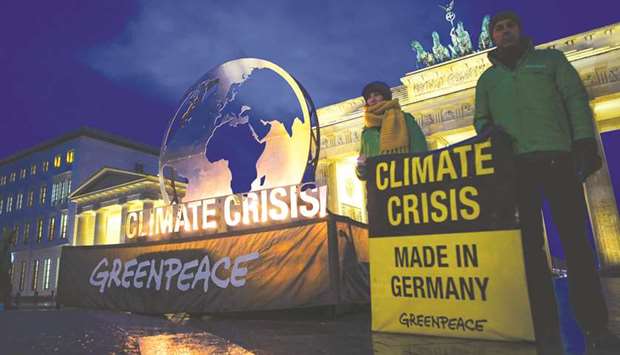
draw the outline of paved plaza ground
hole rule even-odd
[[[370,333],[370,316],[368,308],[358,308],[334,318],[324,309],[247,315],[217,316],[192,318],[185,315],[170,315],[166,317],[157,317],[117,312],[65,308],[58,310],[51,308],[25,306],[19,310],[0,312],[0,354],[80,354],[84,353],[101,354],[121,353],[138,354],[294,354],[418,354],[423,355],[472,354],[523,355],[546,354],[552,351],[539,349],[530,344],[464,340],[460,339]],[[566,297],[566,279],[560,279],[555,281],[561,315],[564,354],[581,354],[586,353],[583,339],[568,308]],[[615,334],[620,334],[620,278],[603,278],[610,310],[611,327]]]

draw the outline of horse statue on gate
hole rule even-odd
[[[449,47],[452,54],[452,58],[456,58],[467,55],[473,53],[473,48],[470,36],[468,32],[464,28],[463,22],[458,22],[457,27],[452,30],[450,34],[452,43]]]
[[[419,42],[415,40],[411,42],[411,46],[412,50],[416,51],[417,57],[417,61],[422,64],[426,66],[431,66],[435,64],[435,60],[432,54],[427,52]]]
[[[485,50],[490,48],[493,47],[492,37],[491,36],[489,26],[491,18],[489,15],[485,15],[483,19],[481,29],[481,33],[480,33],[478,46],[479,50]]]
[[[441,43],[439,35],[437,31],[432,32],[433,44],[432,52],[436,63],[440,63],[451,59],[451,55],[449,49],[444,46]]]

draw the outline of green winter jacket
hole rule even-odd
[[[424,152],[428,151],[426,139],[421,129],[412,115],[405,112],[404,114],[409,136],[409,152],[412,153]],[[368,158],[380,155],[379,143],[380,141],[380,127],[365,127],[362,132],[361,139],[360,155],[364,155]],[[359,165],[356,169],[357,176],[361,179],[365,179],[365,175],[363,170]]]
[[[511,70],[496,59],[495,51],[489,52],[489,58],[493,65],[482,74],[477,83],[474,122],[478,134],[486,124],[493,123],[500,126],[514,138],[513,148],[516,154],[541,151],[570,151],[572,142],[581,139],[594,137],[593,118],[587,93],[575,69],[568,61],[562,52],[553,49],[537,50],[530,45],[516,66],[515,71]]]

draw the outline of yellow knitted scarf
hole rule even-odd
[[[399,153],[407,153],[409,150],[409,136],[404,114],[400,107],[399,103],[397,99],[384,101],[371,106],[366,106],[365,111],[365,127],[380,127],[380,150],[381,154]]]

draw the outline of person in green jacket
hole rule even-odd
[[[577,73],[561,51],[550,49],[535,50],[530,41],[521,36],[521,21],[514,12],[503,12],[494,16],[488,28],[497,47],[487,55],[492,64],[480,77],[476,87],[474,125],[479,134],[493,126],[512,140],[517,174],[518,203],[530,296],[538,337],[552,339],[555,335],[544,331],[559,325],[551,277],[544,249],[544,236],[541,212],[543,196],[548,200],[566,257],[568,271],[569,297],[577,321],[588,337],[589,345],[595,348],[615,347],[620,344],[607,328],[608,318],[607,309],[595,263],[594,255],[586,234],[587,213],[582,184],[586,178],[601,167],[588,95]]]
[[[361,137],[361,145],[356,170],[357,176],[362,180],[366,180],[366,158],[387,154],[410,153],[424,152],[428,150],[424,134],[412,115],[401,110],[398,99],[392,99],[392,94],[388,85],[382,82],[375,81],[370,83],[364,87],[362,94],[366,102],[364,116],[364,126]]]

